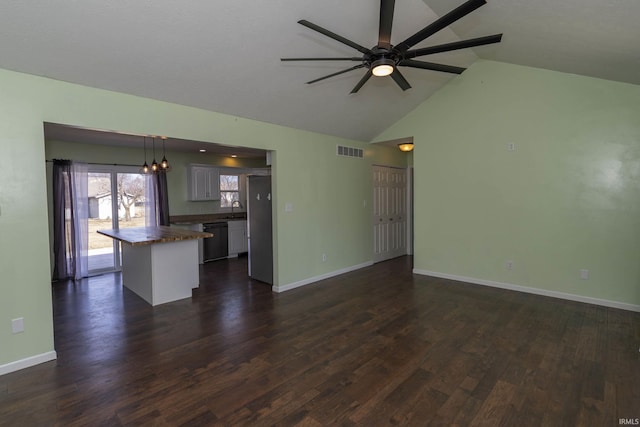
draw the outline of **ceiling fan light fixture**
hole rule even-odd
[[[402,151],[405,152],[409,152],[413,150],[414,146],[414,144],[412,143],[400,143],[402,144],[398,144],[398,148]]]
[[[386,58],[382,58],[375,61],[371,64],[371,70],[373,75],[378,77],[382,77],[387,76],[393,73],[395,64],[393,60]]]
[[[320,26],[303,19],[297,22],[312,30],[347,46],[361,53],[362,57],[281,58],[281,61],[350,61],[361,62],[357,65],[307,82],[305,84],[311,84],[365,67],[367,71],[349,94],[356,94],[372,76],[391,76],[393,81],[404,91],[410,89],[411,85],[402,75],[398,67],[399,66],[456,74],[461,74],[466,68],[416,60],[412,59],[424,56],[501,42],[502,34],[475,38],[414,49],[412,47],[422,42],[437,32],[449,26],[485,4],[488,0],[469,0],[426,26],[405,40],[395,45],[391,45],[391,39],[395,4],[395,0],[380,0],[380,17],[378,29],[378,40],[374,47],[369,49],[361,45]]]

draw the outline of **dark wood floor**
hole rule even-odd
[[[640,314],[414,275],[407,256],[281,294],[273,294],[268,286],[246,278],[246,258],[209,263],[202,269],[201,286],[194,298],[152,308],[120,285],[118,275],[104,275],[76,284],[57,284],[53,291],[57,360],[0,377],[0,426],[149,425],[304,425],[308,426],[349,425],[511,425],[526,426],[619,425],[619,418],[640,418]]]

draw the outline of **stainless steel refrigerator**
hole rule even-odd
[[[249,176],[247,180],[247,195],[248,236],[249,248],[248,254],[249,262],[249,276],[254,279],[273,285],[273,250],[272,218],[271,176]]]

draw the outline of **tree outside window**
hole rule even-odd
[[[124,209],[124,221],[132,221],[132,208],[142,202],[144,202],[145,194],[145,184],[143,176],[138,174],[118,174],[117,177],[118,203]],[[139,216],[144,217],[144,215],[136,215]]]
[[[220,185],[220,202],[222,208],[229,208],[239,206],[240,195],[239,188],[239,175],[220,175],[219,179]],[[235,201],[237,203],[234,205]]]
[[[116,199],[118,206],[118,217],[120,221],[130,221],[135,217],[144,217],[145,187],[145,182],[142,175],[135,173],[117,173],[117,190]],[[111,186],[112,172],[91,172],[88,177],[90,218],[111,218],[111,206],[112,190]],[[99,203],[106,203],[108,208],[104,210],[99,207]],[[101,198],[105,202],[98,202]],[[99,212],[103,212],[102,216]]]

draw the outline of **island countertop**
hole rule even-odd
[[[181,229],[176,227],[162,226],[154,227],[139,227],[131,228],[109,229],[97,230],[98,233],[112,238],[131,245],[136,246],[146,245],[158,243],[164,243],[176,241],[189,240],[213,237],[211,233]]]

